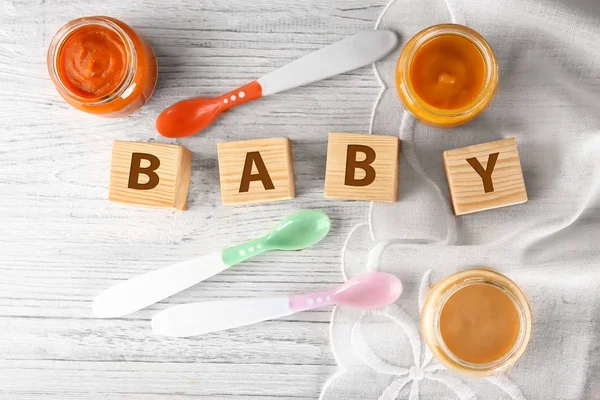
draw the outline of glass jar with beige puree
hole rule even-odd
[[[524,352],[530,340],[532,327],[531,311],[527,300],[521,289],[507,277],[490,269],[481,268],[461,271],[440,281],[431,290],[424,304],[422,316],[422,328],[426,342],[436,358],[449,369],[463,375],[483,377],[499,373],[506,370],[516,362]]]

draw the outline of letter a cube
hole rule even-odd
[[[502,140],[445,151],[443,157],[452,202],[455,215],[460,215],[527,202],[527,195],[515,137]]]
[[[291,199],[295,197],[295,192],[291,146],[289,138],[273,138],[219,143],[217,144],[222,201],[223,205],[237,205]]]
[[[109,188],[109,200],[116,202],[147,206],[171,208],[185,210],[187,205],[187,197],[191,171],[192,153],[187,149],[181,146],[175,145],[135,142],[114,141],[112,152]]]
[[[398,173],[399,139],[394,136],[388,136],[365,134],[330,133],[328,143],[325,184],[324,194],[326,198],[365,200],[380,202],[397,202],[398,182]]]

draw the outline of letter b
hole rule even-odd
[[[349,144],[347,147],[346,168],[345,177],[345,185],[358,187],[367,186],[373,183],[376,177],[376,170],[370,165],[376,160],[376,154],[372,147],[361,145],[357,145]],[[365,173],[365,177],[361,179],[356,179],[355,175],[356,169],[362,169]],[[361,152],[365,155],[365,159],[362,161],[357,161],[357,153]]]
[[[324,194],[325,198],[335,198],[387,202],[393,202],[397,201],[398,185],[398,165],[399,141],[397,137],[371,134],[329,133]]]
[[[155,188],[159,183],[159,176],[155,171],[160,167],[160,161],[155,155],[144,153],[132,153],[131,164],[129,174],[128,188],[140,190],[149,190]],[[145,183],[139,183],[139,174],[144,174],[148,176],[149,180]],[[148,160],[151,164],[147,167],[141,168],[141,160]]]

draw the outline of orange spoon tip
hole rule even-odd
[[[181,101],[165,109],[158,117],[156,121],[156,130],[163,136],[171,138],[178,138],[192,136],[207,126],[217,117],[221,110],[219,99],[211,98],[194,98]]]

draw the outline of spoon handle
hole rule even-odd
[[[230,266],[240,263],[262,253],[269,250],[269,249],[264,238],[253,240],[226,249],[222,251],[222,258],[224,263]]]
[[[95,298],[93,306],[94,315],[98,318],[111,318],[118,317],[132,313],[155,303],[190,287],[197,283],[210,277],[222,271],[231,265],[223,260],[221,250],[196,258],[181,262],[146,273],[118,283],[105,291]]]
[[[116,284],[98,296],[94,301],[94,315],[98,318],[112,318],[126,315],[139,310],[173,295],[217,274],[229,267],[269,250],[263,239],[257,239],[227,249],[161,268]]]
[[[239,299],[230,299],[202,302],[183,304],[171,307],[156,314],[152,320],[152,327],[155,334],[176,337],[186,337],[243,326],[296,313],[290,306],[288,297],[280,297],[278,298]]]
[[[294,314],[298,312],[334,304],[334,291],[323,291],[286,297],[270,298],[229,299],[183,304],[171,307],[158,313],[152,320],[152,325],[154,333],[161,335],[179,337],[185,337],[234,328]]]
[[[217,98],[220,104],[221,111],[226,111],[233,107],[261,97],[277,93],[324,79],[353,70],[374,62],[386,55],[397,46],[397,37],[394,32],[387,30],[373,30],[359,33],[325,47],[299,59],[239,88]]]
[[[335,304],[334,291],[325,291],[321,292],[317,292],[295,295],[290,297],[290,308],[295,312],[299,312],[322,307]]]
[[[255,80],[247,84],[236,89],[217,98],[215,100],[219,102],[219,108],[221,112],[226,111],[238,105],[243,104],[252,100],[262,97],[262,86]]]
[[[258,82],[262,88],[262,96],[266,96],[311,83],[353,70],[377,61],[392,51],[397,45],[398,39],[396,34],[389,30],[371,30],[358,33],[352,36],[339,41],[305,56],[258,79]]]

